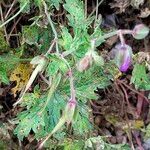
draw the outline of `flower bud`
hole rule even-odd
[[[92,57],[90,53],[87,53],[79,62],[77,65],[77,70],[81,72],[82,72],[88,69],[90,66],[92,62]]]
[[[70,99],[67,104],[65,110],[64,114],[65,114],[67,124],[71,123],[73,119],[75,111],[76,105],[77,104],[76,100]]]
[[[132,35],[135,39],[142,39],[146,37],[149,33],[149,28],[143,24],[138,24],[140,25],[136,25],[133,30]]]
[[[129,45],[125,44],[124,45],[120,44],[117,44],[113,50],[114,60],[120,71],[125,72],[126,72],[130,65],[131,65],[132,61],[132,49]]]

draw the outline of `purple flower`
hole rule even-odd
[[[121,70],[119,71],[126,72],[130,65],[131,64],[130,57],[127,57],[127,58],[123,64],[121,65],[119,69]]]
[[[127,71],[132,62],[132,49],[129,45],[125,44],[121,45],[123,44],[120,43],[116,45],[115,48],[112,49],[112,55],[114,56],[112,56],[114,60],[120,71],[125,72]]]

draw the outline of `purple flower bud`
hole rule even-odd
[[[132,35],[135,39],[142,39],[146,37],[149,33],[149,28],[143,24],[138,24],[140,25],[136,25],[133,30]]]
[[[65,115],[67,124],[71,123],[73,119],[75,111],[76,105],[77,104],[76,100],[70,99],[67,104],[65,110]]]
[[[123,46],[120,42],[120,44],[118,44],[115,46],[116,47],[112,49],[113,58],[120,71],[125,72],[126,72],[130,65],[131,65],[132,61],[132,49],[129,45],[125,44]]]
[[[88,69],[90,66],[92,62],[92,57],[90,53],[87,53],[79,62],[77,65],[77,67],[78,71],[82,72]]]
[[[69,109],[74,109],[76,105],[76,101],[71,99],[70,101],[69,99],[68,105]]]

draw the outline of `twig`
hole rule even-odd
[[[13,34],[9,35],[11,34],[7,35],[11,37],[14,36],[19,36],[19,34]],[[6,37],[6,35],[3,36]]]
[[[104,0],[102,0],[98,3],[97,7],[96,6],[88,17],[91,17],[95,12],[97,8],[98,7],[101,5]]]
[[[15,21],[13,26],[8,36],[8,40],[9,40],[12,34],[12,33],[14,30],[16,26],[22,17],[23,16],[20,16],[17,21]]]
[[[50,86],[50,82],[41,74],[43,73],[39,73],[40,76],[43,81],[49,86]]]
[[[14,15],[6,21],[0,25],[0,29],[1,28],[7,24],[16,17],[23,11],[26,6],[28,2],[26,2],[15,15]]]
[[[10,7],[5,16],[5,18],[6,20],[8,16],[13,7],[16,2],[16,0],[14,0]]]
[[[3,6],[7,8],[11,7],[11,4],[7,4],[2,0],[0,2],[0,4],[1,2]]]
[[[140,116],[140,115],[142,111],[143,104],[144,100],[145,99],[138,94],[137,103],[136,107],[138,115]],[[144,91],[140,91],[140,92],[144,97],[145,92],[144,94]]]
[[[114,83],[116,87],[116,89],[120,95],[121,95],[123,99],[121,107],[121,115],[122,115],[124,111],[125,114],[124,110],[125,102],[123,93],[120,89],[120,88],[116,82],[114,82]]]
[[[3,26],[6,38],[6,41],[9,46],[9,41],[8,36],[5,25],[4,28]],[[2,23],[4,23],[4,19],[1,5],[0,3],[0,12]]]
[[[65,11],[66,10],[62,10],[64,11],[59,14],[52,15],[52,16],[57,17],[64,15]]]
[[[89,101],[91,106],[97,109],[100,109],[102,107],[100,106],[99,106],[95,104],[94,104],[92,100]]]
[[[18,47],[20,43],[20,41],[18,35],[16,38],[17,42]],[[16,25],[14,27],[15,35],[17,32],[17,30]],[[16,23],[15,19],[13,20],[14,24],[16,24]]]
[[[135,93],[140,95],[142,97],[149,103],[149,102],[148,98],[143,95],[139,92],[135,90],[126,84],[122,81],[118,79],[117,78],[117,82],[120,82],[121,83],[126,87]]]
[[[99,8],[98,4],[98,0],[96,2],[96,11],[95,20],[95,24],[94,24],[95,26],[98,18],[98,6]]]
[[[120,82],[119,84],[124,93],[126,101],[129,107],[131,108],[130,105],[128,98],[128,97],[127,93],[125,89]]]
[[[139,150],[144,150],[144,149],[140,140],[136,131],[134,131],[132,132],[135,138],[137,145],[139,146]]]

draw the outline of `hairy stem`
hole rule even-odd
[[[49,101],[50,101],[56,89],[60,82],[61,78],[61,74],[59,72],[57,75],[53,80],[50,88],[49,91],[46,102],[45,103],[44,107],[43,107],[41,112],[40,113],[40,114],[43,113],[43,112],[47,106]]]
[[[75,79],[73,79],[72,70],[69,71],[70,83],[70,90],[71,96],[71,100],[76,101],[75,96],[74,82],[73,80]]]
[[[59,53],[58,42],[58,36],[52,21],[49,13],[48,10],[47,6],[44,0],[42,1],[45,9],[45,13],[49,22],[55,37],[56,45],[56,52]]]

